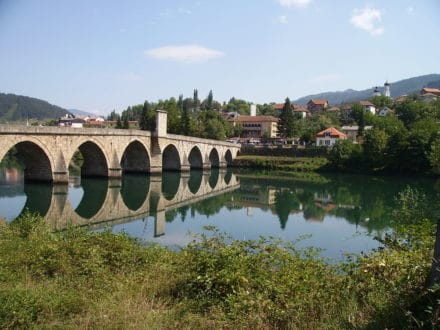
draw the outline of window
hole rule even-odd
[[[325,140],[325,145],[328,146],[329,146],[331,141],[329,140]]]

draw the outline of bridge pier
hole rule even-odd
[[[212,167],[210,162],[206,162],[202,164],[202,169],[205,170],[210,170],[211,168]]]
[[[121,178],[122,176],[122,168],[109,168],[108,171],[108,177],[111,178]]]
[[[54,185],[55,184],[67,184],[69,180],[69,173],[67,172],[53,172],[52,176]]]

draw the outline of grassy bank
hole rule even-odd
[[[12,223],[0,225],[0,328],[130,328],[141,329],[196,328],[300,328],[304,329],[401,328],[438,325],[437,318],[436,292],[424,288],[430,270],[435,228],[431,223],[425,222],[417,226],[409,226],[384,240],[385,248],[357,258],[350,263],[330,266],[318,258],[312,249],[297,249],[294,245],[262,239],[258,241],[236,241],[214,230],[211,237],[202,236],[180,251],[171,251],[155,245],[146,246],[124,235],[115,235],[109,232],[95,233],[73,228],[54,234],[39,217],[28,214]]]
[[[234,166],[242,168],[269,169],[268,170],[297,171],[308,172],[324,170],[328,164],[328,160],[324,157],[298,157],[276,156],[245,155],[241,155],[234,159]]]

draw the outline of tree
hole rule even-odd
[[[440,139],[438,136],[432,143],[431,145],[431,149],[428,157],[433,172],[437,174],[440,174]]]
[[[279,131],[283,137],[293,137],[294,131],[294,117],[292,111],[292,107],[289,98],[286,98],[284,105],[279,118],[280,119],[279,124]]]
[[[366,132],[365,136],[364,145],[363,144],[365,159],[369,164],[371,169],[376,169],[385,167],[386,163],[386,157],[387,145],[389,137],[387,133],[380,129],[375,128]]]
[[[354,144],[349,140],[338,140],[331,149],[329,153],[328,158],[330,162],[334,168],[343,169],[347,168],[347,162],[351,159],[354,147]]]
[[[122,123],[122,128],[125,129],[129,129],[129,123],[128,116],[124,116]]]
[[[195,110],[199,110],[200,105],[200,101],[198,97],[198,90],[196,89],[194,89],[193,94],[193,105]]]
[[[148,101],[145,101],[142,110],[141,117],[139,123],[141,130],[147,130],[154,131],[155,129],[155,114],[151,106]]]

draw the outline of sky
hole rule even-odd
[[[196,87],[202,100],[212,90],[215,99],[222,102],[234,97],[256,103],[283,102],[286,97],[294,99],[310,94],[347,89],[363,89],[424,74],[440,73],[440,0],[390,0],[386,1],[330,0],[129,0],[0,0],[0,93],[11,93],[39,98],[68,109],[78,109],[103,115],[115,110],[119,113],[130,105],[178,96],[191,97]]]

